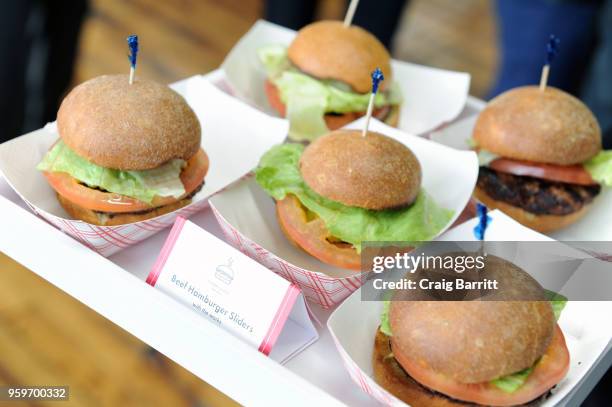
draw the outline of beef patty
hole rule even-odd
[[[506,203],[537,215],[567,215],[578,211],[591,202],[599,193],[602,188],[598,185],[588,186],[552,181],[526,176],[519,176],[498,171],[485,167],[480,167],[477,186],[492,198]]]

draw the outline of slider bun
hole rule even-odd
[[[175,201],[166,205],[150,209],[150,210],[139,212],[115,213],[107,213],[107,219],[101,218],[96,211],[81,206],[69,200],[63,196],[57,193],[57,199],[66,212],[74,219],[82,220],[90,224],[105,226],[114,226],[138,222],[157,217],[177,210],[191,203],[191,198],[187,198]]]
[[[365,93],[370,92],[372,87],[371,74],[376,68],[380,68],[386,80],[380,83],[380,89],[384,90],[392,81],[390,59],[389,53],[382,43],[372,34],[360,27],[353,25],[345,28],[342,21],[319,21],[303,27],[298,33],[288,49],[288,56],[291,62],[302,71],[319,79],[332,79],[347,83],[356,93]]]
[[[183,97],[167,86],[137,77],[131,86],[126,75],[104,75],[89,80],[77,86],[66,96],[59,109],[57,119],[58,132],[63,141],[79,155],[102,167],[124,170],[142,170],[155,168],[174,158],[188,160],[200,149],[201,129],[198,119]]]
[[[575,97],[561,90],[549,86],[542,92],[537,86],[524,86],[507,91],[493,99],[479,115],[472,135],[479,147],[506,158],[561,165],[579,164],[595,156],[602,148],[601,132],[598,122],[587,106]]]
[[[500,280],[500,289],[490,296],[490,300],[462,301],[391,301],[389,316],[392,333],[392,346],[397,359],[414,361],[422,367],[444,375],[461,383],[481,383],[520,371],[533,365],[545,352],[551,342],[556,322],[551,305],[545,298],[537,281],[511,262],[490,254],[486,258],[484,270],[478,271],[491,280]]]
[[[353,206],[376,210],[406,207],[414,202],[419,192],[422,178],[420,163],[410,149],[400,142],[376,132],[369,131],[364,138],[360,130],[337,130],[315,140],[305,150],[300,160],[300,170],[306,184],[320,195],[348,206]]]

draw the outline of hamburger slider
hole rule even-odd
[[[60,138],[51,148],[38,166],[55,192],[60,203],[71,217],[96,225],[116,225],[130,223],[156,217],[187,205],[202,186],[209,166],[208,157],[201,147],[201,128],[197,116],[182,97],[167,86],[139,78],[129,85],[128,75],[105,75],[89,80],[74,88],[63,101],[57,114],[57,127]]]
[[[567,375],[570,359],[564,336],[556,321],[567,301],[564,297],[545,291],[526,273],[510,262],[489,254],[486,265],[488,275],[501,277],[508,288],[500,295],[493,293],[473,301],[436,301],[434,295],[423,301],[394,300],[386,302],[379,329],[376,333],[372,361],[375,380],[390,393],[414,407],[489,406],[537,406],[549,395],[550,390]],[[412,293],[399,298],[406,299]]]
[[[300,30],[288,48],[278,45],[267,46],[258,51],[259,57],[267,72],[268,78],[265,84],[265,91],[270,104],[280,115],[290,120],[290,139],[297,141],[305,140],[310,141],[332,130],[338,129],[364,115],[367,109],[371,87],[370,73],[378,66],[391,84],[388,88],[381,84],[380,92],[376,95],[373,116],[393,126],[398,124],[401,97],[398,86],[391,82],[392,76],[389,52],[375,36],[360,27],[352,25],[347,27],[340,21],[320,21],[308,25]]]
[[[369,130],[364,138],[360,130],[337,130],[317,139],[305,148],[302,144],[292,143],[275,146],[263,156],[256,171],[256,180],[276,202],[276,213],[280,227],[288,239],[298,247],[325,263],[345,269],[361,270],[360,250],[362,241],[426,241],[436,236],[452,217],[453,212],[439,207],[421,186],[421,165],[410,149],[403,144],[389,137]]]
[[[602,151],[601,131],[596,119],[586,105],[569,94],[549,86],[544,91],[535,86],[525,86],[508,91],[494,98],[479,115],[473,133],[472,145],[479,151],[480,171],[474,196],[490,208],[498,208],[528,227],[543,232],[551,232],[574,223],[586,213],[604,186],[612,186],[612,151]]]

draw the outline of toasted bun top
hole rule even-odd
[[[510,90],[494,98],[480,114],[475,125],[473,136],[479,147],[505,157],[522,160],[562,165],[569,165],[581,163],[596,155],[601,149],[601,132],[598,122],[587,106],[578,99],[563,91],[549,86],[543,92],[537,86],[526,86]]]
[[[526,301],[392,301],[389,316],[393,335],[391,339],[394,351],[401,355],[398,359],[405,358],[462,383],[477,383],[489,381],[531,367],[546,350],[551,341],[556,323],[550,303],[543,298],[539,300]],[[486,271],[504,279],[514,279],[513,288],[504,294],[506,298],[523,298],[525,291],[539,290],[538,283],[513,264],[489,254],[486,261]]]
[[[419,192],[421,181],[421,167],[415,155],[403,144],[391,138],[375,132],[369,132],[363,138],[360,130],[337,130],[317,139],[306,148],[300,160],[300,171],[307,185],[320,195],[346,205],[378,210],[403,207],[412,203]]]
[[[288,56],[291,62],[301,70],[306,73],[320,79],[331,79],[341,81],[348,84],[358,93],[367,93],[372,89],[371,74],[378,66],[386,79],[380,85],[381,90],[385,89],[387,84],[391,83],[391,76],[390,55],[382,43],[373,35],[367,31],[357,26],[344,27],[343,23],[339,21],[319,21],[306,26],[299,31],[288,49]]]
[[[104,75],[89,80],[74,88],[63,101],[58,112],[57,123],[59,133],[64,142],[78,154],[92,162],[103,167],[124,170],[141,170],[155,168],[174,158],[189,159],[199,150],[201,141],[201,128],[197,117],[184,98],[167,86],[137,77],[133,84],[129,84],[127,75]]]

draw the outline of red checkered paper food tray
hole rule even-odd
[[[172,86],[183,95],[198,117],[202,126],[202,147],[210,158],[210,167],[201,190],[193,197],[190,204],[173,212],[151,219],[119,226],[99,226],[70,218],[59,204],[54,190],[50,187],[42,173],[35,168],[59,136],[54,123],[0,145],[0,171],[9,184],[34,212],[75,239],[104,256],[108,256],[150,237],[161,230],[173,224],[177,216],[188,217],[206,207],[210,196],[237,181],[255,167],[261,155],[273,145],[279,143],[286,137],[288,126],[286,120],[271,117],[242,102],[219,89],[203,76],[195,76]],[[237,116],[242,118],[238,121],[233,119]],[[225,159],[231,154],[232,160]]]

